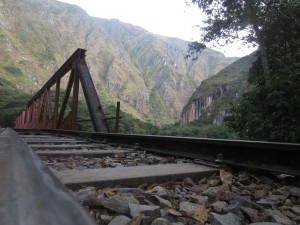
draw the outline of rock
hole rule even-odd
[[[228,205],[226,205],[223,209],[223,213],[228,213],[230,212],[238,216],[242,219],[244,219],[244,215],[241,210],[239,206],[239,204],[237,201],[236,203]]]
[[[197,196],[189,196],[190,199],[192,203],[203,204],[207,204],[208,200],[208,197],[206,196],[201,196],[195,195]]]
[[[248,225],[282,225],[278,223],[268,222],[258,222],[256,223],[252,223]]]
[[[293,219],[298,223],[296,224],[300,224],[300,216],[297,217]]]
[[[141,225],[142,223],[143,218],[144,220],[144,216],[141,214],[137,216],[131,219],[132,220],[125,225]]]
[[[209,221],[211,224],[212,225],[241,225],[241,219],[239,217],[232,213],[228,213],[224,215],[217,214],[215,213],[211,213],[209,217]]]
[[[155,164],[153,165],[158,164],[161,162],[162,158],[161,157],[157,157],[151,156],[152,157],[148,157],[148,161],[149,165]]]
[[[220,180],[221,180],[223,184],[228,185],[232,184],[233,178],[233,177],[232,173],[229,172],[221,169],[220,172]]]
[[[261,221],[257,210],[251,208],[245,207],[241,207],[241,210],[244,214],[247,219],[251,222],[257,222]]]
[[[290,191],[292,196],[300,197],[300,188],[296,187],[292,187],[288,190]]]
[[[87,199],[82,202],[83,207],[84,206],[88,206],[91,210],[91,208],[95,209],[96,208],[102,208],[104,205],[104,201],[96,197],[92,197],[92,198]]]
[[[138,188],[118,188],[113,190],[116,191],[122,194],[130,193],[132,194],[136,194],[147,195],[147,193],[145,193],[142,189]]]
[[[116,158],[125,158],[126,156],[124,152],[118,152],[115,154]]]
[[[194,185],[190,187],[185,187],[190,191],[195,192],[196,194],[200,194],[207,188],[203,188],[203,184],[202,186],[196,185]]]
[[[285,201],[287,197],[283,195],[269,195],[271,196],[267,196],[266,199],[269,200],[270,200],[278,204],[284,203],[284,201]]]
[[[286,197],[287,197],[291,194],[290,193],[287,189],[287,187],[282,187],[278,189],[273,193],[276,195],[282,195]]]
[[[121,216],[117,216],[111,221],[110,221],[108,225],[126,225],[131,219],[123,215],[119,215]]]
[[[66,165],[63,163],[57,163],[52,167],[55,169],[59,171],[67,169]]]
[[[295,213],[300,215],[300,205],[296,205],[292,207],[292,211]]]
[[[181,191],[179,187],[175,187],[174,190],[174,191],[176,194],[180,194]]]
[[[73,193],[74,197],[79,201],[81,202],[86,200],[90,198],[92,198],[96,196],[96,192],[94,187],[88,187],[84,188],[79,190],[80,191],[74,192]]]
[[[251,182],[251,180],[248,174],[246,173],[242,173],[238,175],[238,179],[241,184],[245,185],[249,185]]]
[[[159,186],[155,186],[153,189],[156,193],[158,196],[163,197],[167,197],[168,196],[168,192],[167,192],[166,188]]]
[[[178,217],[183,215],[181,214],[183,213],[181,213],[178,211],[171,209],[161,209],[161,218],[164,218],[168,220],[173,223],[174,222],[178,222]]]
[[[154,220],[151,224],[152,225],[173,225],[166,219],[162,218],[158,218]]]
[[[217,186],[221,184],[221,180],[217,178],[213,178],[213,179],[208,180],[208,182],[207,182],[209,186],[213,187]]]
[[[194,203],[188,202],[181,202],[179,205],[179,210],[182,211],[186,212],[189,215],[193,215],[198,207],[199,205]]]
[[[241,193],[242,196],[251,196],[252,195],[251,191],[247,190],[243,190]]]
[[[195,225],[196,224],[194,219],[189,218],[185,217],[179,217],[177,222],[180,222],[184,224],[185,225]]]
[[[250,200],[243,196],[239,196],[237,194],[234,198],[233,202],[238,202],[240,207],[247,207],[254,208],[260,210],[261,208],[261,206],[254,203],[250,201]]]
[[[132,157],[135,157],[139,154],[135,152],[134,153],[130,153],[131,158]]]
[[[128,161],[126,165],[129,167],[133,167],[138,165],[138,163],[134,161]]]
[[[223,201],[217,201],[211,205],[213,207],[214,211],[218,213],[222,213],[224,207],[227,206],[227,203]]]
[[[102,215],[101,213],[100,218],[101,220],[106,222],[106,224],[110,222],[113,218],[111,216],[107,215]]]
[[[139,204],[139,201],[133,197],[129,196],[121,196],[117,195],[110,198],[104,202],[104,207],[107,209],[117,213],[125,215],[130,215],[129,206],[130,203],[135,204]]]
[[[156,201],[155,204],[158,204],[163,208],[167,207],[172,208],[172,203],[169,201],[158,196],[153,196],[152,199],[153,197]]]
[[[219,193],[220,187],[209,187],[208,189],[204,190],[202,194],[208,196],[210,202],[212,202],[216,201],[218,193]]]
[[[253,193],[259,190],[260,189],[259,186],[258,186],[255,184],[249,184],[251,185],[244,186],[244,189]]]
[[[272,222],[281,223],[279,224],[288,225],[296,225],[296,223],[292,221],[286,216],[279,211],[277,210],[270,210],[271,214]]]
[[[198,187],[197,188],[198,190],[203,192],[204,191],[209,188],[209,185],[207,184],[203,184],[199,185],[194,185]]]
[[[234,186],[231,186],[231,192],[235,194],[240,195],[241,191],[240,189]]]
[[[95,164],[96,162],[97,164],[97,160],[96,159],[92,159],[82,164],[85,166],[90,166]]]
[[[191,187],[195,185],[194,181],[189,177],[188,177],[186,178],[185,178],[183,182],[183,186],[187,186]]]
[[[256,203],[262,206],[267,207],[272,207],[276,205],[276,203],[270,200],[266,199],[261,199],[258,201],[256,201]]]
[[[284,218],[283,218],[277,215],[272,215],[272,221],[283,225],[297,225],[296,222],[294,222],[287,218],[288,219]]]
[[[293,204],[291,200],[290,199],[286,199],[284,203],[284,206],[293,206]]]
[[[175,210],[173,209],[166,208],[163,210],[161,210],[161,214],[164,215],[161,217],[168,219],[168,218],[166,217],[171,216],[171,218],[183,216],[183,213]],[[174,221],[172,222],[176,222],[178,221]]]
[[[255,200],[260,200],[258,199],[265,198],[267,194],[268,193],[264,190],[257,190],[256,192],[255,190],[254,196],[253,196]]]
[[[185,225],[181,222],[175,222],[177,223],[172,223],[172,225]]]
[[[197,220],[200,224],[204,224],[208,219],[209,210],[207,209],[205,205],[199,205],[195,211],[194,216],[193,214],[193,218]]]
[[[130,202],[129,206],[130,214],[133,217],[135,217],[141,214],[143,214],[143,224],[149,224],[157,218],[161,217],[160,207],[158,206],[141,205],[137,204],[131,204]]]
[[[226,192],[220,192],[218,193],[217,198],[216,200],[220,201],[224,201],[229,202],[233,200],[235,196],[235,194],[229,191],[224,191]]]

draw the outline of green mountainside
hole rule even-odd
[[[201,83],[201,84],[192,95],[183,109],[181,115],[181,124],[186,124],[196,120],[209,120],[213,123],[218,125],[222,124],[224,117],[229,114],[232,106],[233,101],[238,98],[249,89],[249,84],[247,83],[248,73],[250,68],[252,64],[256,59],[255,52],[249,55],[244,57],[237,60],[233,63],[222,70],[214,76],[209,78]]]
[[[84,11],[78,7],[53,0],[0,0],[0,75],[1,81],[11,83],[16,90],[31,94],[37,91],[77,48],[87,49],[87,62],[101,100],[104,105],[114,105],[117,100],[121,101],[122,110],[132,115],[136,118],[158,125],[169,124],[179,119],[182,108],[198,85],[205,79],[215,74],[225,67],[233,62],[237,58],[227,58],[222,54],[207,48],[196,61],[185,60],[184,56],[187,49],[187,42],[176,38],[169,38],[153,34],[141,28],[115,20],[108,20],[91,17]]]

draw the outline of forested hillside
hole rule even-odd
[[[197,86],[205,79],[213,75],[235,60],[235,58],[227,58],[221,53],[208,49],[204,51],[197,61],[193,61],[184,59],[188,43],[182,40],[155,35],[141,28],[115,20],[108,20],[91,17],[79,7],[52,0],[0,0],[0,44],[1,48],[0,63],[0,78],[11,83],[19,91],[32,94],[42,86],[46,81],[78,47],[87,49],[87,62],[102,103],[107,106],[115,105],[117,100],[121,100],[122,110],[143,121],[158,125],[169,124],[179,119],[181,109]]]

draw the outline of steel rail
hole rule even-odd
[[[26,225],[94,225],[96,224],[88,214],[74,198],[70,195],[65,187],[61,183],[43,163],[41,160],[31,149],[18,135],[14,130],[7,128],[0,135],[0,188],[1,192],[0,197],[0,224],[11,225],[15,225],[19,224]]]
[[[213,139],[196,138],[178,137],[155,136],[147,135],[131,135],[108,133],[93,133],[73,131],[40,129],[42,130],[21,130],[25,132],[54,133],[54,134],[80,137],[84,139],[88,139],[97,142],[104,142],[134,146],[141,149],[162,154],[169,154],[191,158],[205,160],[209,162],[217,162],[236,166],[262,170],[268,170],[273,172],[291,174],[291,175],[300,176],[300,144],[288,143],[252,141]]]

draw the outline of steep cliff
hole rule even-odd
[[[87,49],[87,61],[102,102],[106,104],[114,103],[119,99],[122,103],[122,109],[136,117],[157,124],[163,124],[170,123],[179,118],[181,109],[197,86],[205,79],[215,74],[223,68],[233,62],[236,58],[227,58],[221,53],[208,49],[204,51],[197,61],[189,61],[184,59],[187,46],[187,42],[174,38],[169,38],[156,35],[138,27],[115,20],[108,20],[91,17],[79,7],[51,0],[0,0],[0,45],[1,49],[0,62],[0,77],[13,83],[20,89],[33,94],[59,67],[78,47]]]
[[[230,111],[231,105],[234,100],[242,95],[249,88],[247,82],[247,77],[248,71],[250,67],[256,58],[254,53],[237,60],[214,76],[203,81],[190,98],[188,102],[184,107],[181,114],[181,124],[185,124],[200,118],[212,119],[214,124],[221,124],[224,118]]]

